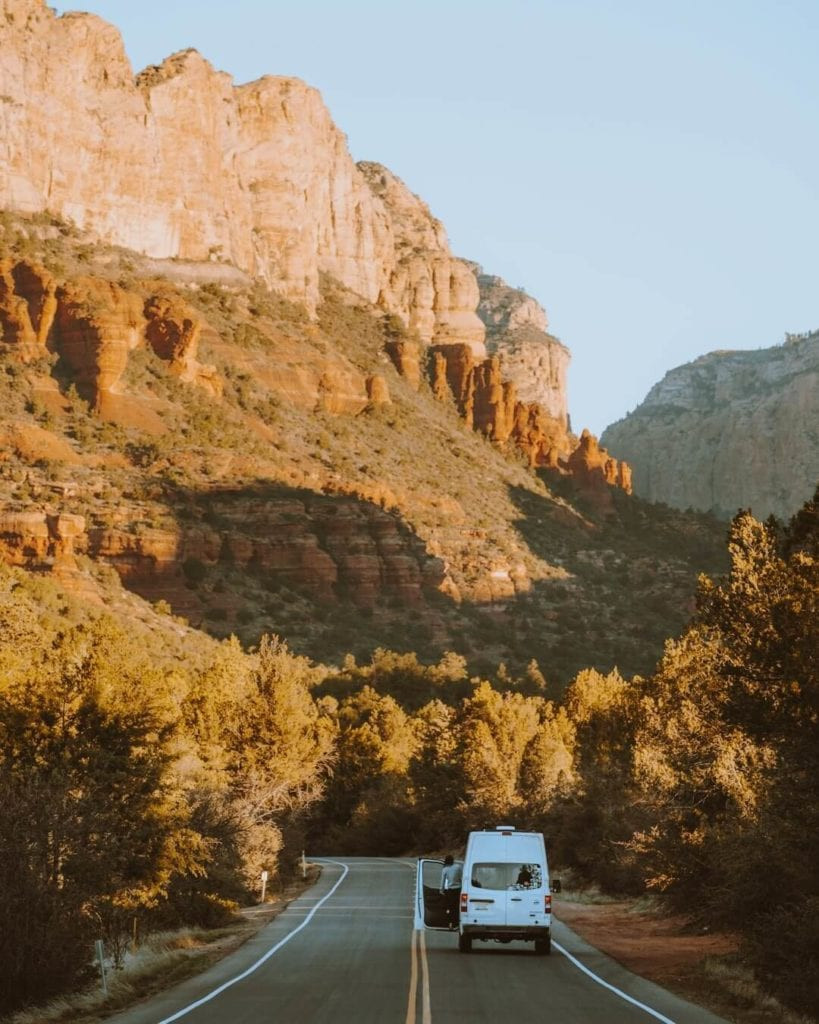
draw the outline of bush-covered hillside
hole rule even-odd
[[[74,547],[82,573],[97,565],[114,566],[127,587],[218,638],[234,634],[251,646],[267,631],[283,635],[295,651],[338,664],[349,652],[363,662],[377,646],[412,652],[433,663],[448,649],[460,653],[474,671],[490,671],[501,661],[518,673],[534,658],[549,681],[561,687],[579,668],[592,664],[601,670],[649,671],[666,637],[683,625],[699,571],[719,569],[723,527],[706,516],[689,516],[613,494],[609,508],[587,505],[571,481],[530,471],[515,451],[499,448],[465,426],[453,403],[437,401],[425,382],[417,392],[396,371],[385,352],[387,343],[407,337],[404,328],[326,279],[317,321],[226,265],[150,261],[126,251],[91,246],[70,227],[42,217],[27,221],[7,215],[0,224],[0,247],[10,261],[24,259],[45,267],[56,283],[88,306],[88,318],[112,339],[111,357],[68,339],[59,352],[44,346],[23,362],[17,345],[0,343],[0,431],[5,441],[0,483],[7,559],[34,567],[54,564],[52,549],[40,556],[20,514],[83,516]],[[129,318],[144,305],[181,310],[167,322],[183,331],[186,318],[199,324],[195,349],[179,343],[174,357],[142,341],[123,353],[119,338],[133,338]],[[111,360],[121,361],[121,373],[109,392],[93,398],[93,374],[108,373]]]

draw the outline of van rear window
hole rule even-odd
[[[512,890],[536,888],[541,888],[543,873],[541,865],[531,863],[511,862],[485,862],[473,864],[471,874],[470,883],[472,887],[496,890]]]

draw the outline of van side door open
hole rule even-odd
[[[416,888],[415,922],[414,926],[416,930],[449,930],[450,920],[447,911],[448,905],[447,898],[440,892],[442,872],[444,867],[443,859],[419,859],[417,863]]]

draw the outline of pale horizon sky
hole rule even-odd
[[[634,407],[668,370],[714,349],[753,349],[780,343],[784,335],[819,328],[816,243],[819,238],[819,61],[819,4],[814,0],[673,0],[508,0],[503,5],[477,0],[417,0],[413,5],[371,0],[277,2],[205,0],[81,0],[55,9],[93,11],[120,28],[135,71],[190,46],[241,84],[267,73],[296,76],[319,88],[355,159],[377,160],[398,174],[446,225],[453,251],[531,293],[548,310],[550,329],[570,348],[569,405],[574,428],[601,431]]]

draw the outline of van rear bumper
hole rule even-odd
[[[476,939],[497,939],[527,941],[550,938],[550,926],[506,926],[500,925],[492,926],[463,924],[461,928],[463,935]]]

